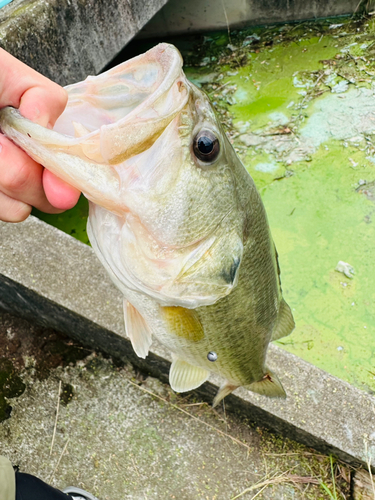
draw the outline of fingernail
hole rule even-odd
[[[38,108],[33,118],[31,118],[31,120],[40,125],[44,127],[46,127],[49,121],[49,117],[48,114],[41,114],[40,110]]]
[[[49,121],[49,115],[46,113],[42,113],[39,107],[35,106],[35,107],[29,109],[26,115],[23,115],[27,118],[37,124],[45,127],[48,125]]]

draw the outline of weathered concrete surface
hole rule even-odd
[[[269,0],[260,2],[259,0],[192,0],[181,2],[181,0],[170,0],[166,6],[162,8],[142,30],[138,36],[144,38],[175,35],[183,33],[190,33],[205,32],[217,30],[226,30],[229,23],[230,29],[247,27],[257,25],[266,25],[274,23],[283,23],[311,19],[352,14],[361,11],[366,8],[371,10],[371,2],[360,2],[356,0],[330,0],[326,1],[314,0],[307,2],[303,0]]]
[[[62,85],[82,80],[91,74],[96,74],[106,66],[125,45],[168,0],[15,0],[0,10],[0,46],[41,73]]]
[[[99,349],[166,381],[169,368],[170,356],[163,347],[155,343],[147,360],[140,360],[133,352],[129,342],[123,337],[123,323],[120,294],[112,284],[94,255],[92,249],[55,229],[30,216],[26,222],[15,225],[0,223],[0,308],[19,314],[64,332],[84,345]],[[271,400],[239,389],[236,394],[226,398],[226,407],[241,413],[253,421],[306,444],[326,453],[333,453],[351,464],[363,464],[367,462],[366,448],[375,467],[375,398],[324,372],[291,354],[272,346],[269,353],[269,366],[277,372],[288,394],[287,400]],[[196,393],[205,400],[211,402],[221,380],[211,377],[211,383],[206,383]]]
[[[284,500],[323,499],[329,498],[318,485],[321,480],[332,490],[329,460],[300,445],[253,427],[236,417],[176,395],[157,379],[137,375],[130,366],[118,366],[100,356],[89,352],[50,329],[41,328],[0,312],[0,345],[27,387],[22,395],[8,400],[12,408],[10,418],[0,423],[0,453],[7,456],[24,471],[38,475],[60,489],[72,483],[93,492],[102,500],[148,499],[211,500],[230,500],[251,486],[255,488],[240,497],[249,500],[259,491],[255,484],[268,478],[276,484],[265,489],[259,498]],[[346,494],[349,489],[349,470],[340,464],[340,469],[345,472],[346,480],[336,478],[336,488]],[[61,382],[60,398],[54,443],[51,451]],[[279,484],[275,480],[278,476],[289,481]]]

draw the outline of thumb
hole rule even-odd
[[[41,86],[31,87],[22,95],[19,108],[20,112],[23,116],[40,125],[45,127],[52,128],[58,118],[65,108],[67,100],[67,92],[61,87],[49,81],[48,88]],[[59,209],[64,210],[71,208],[77,203],[80,193],[77,189],[69,185],[47,170],[44,170],[42,178],[43,188],[48,201],[55,207]]]
[[[66,90],[50,81],[48,87],[40,86],[31,87],[25,91],[21,98],[19,109],[21,115],[42,126],[52,128],[58,118],[64,110],[67,102],[67,94]]]

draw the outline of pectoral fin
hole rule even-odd
[[[130,338],[134,350],[139,357],[144,358],[148,355],[149,348],[152,342],[151,332],[146,321],[143,317],[133,305],[124,298],[124,313],[126,334]]]
[[[170,369],[169,380],[171,387],[175,392],[183,392],[195,389],[204,383],[208,379],[209,371],[205,369],[193,365],[179,358],[174,358]]]
[[[263,395],[270,397],[278,397],[285,398],[286,394],[284,389],[281,383],[276,375],[272,372],[266,368],[266,372],[262,379],[244,387],[249,390],[258,394]]]
[[[203,327],[196,312],[194,310],[181,307],[169,306],[171,307],[166,306],[161,308],[162,315],[166,322],[171,333],[178,336],[193,342],[197,342],[205,337]]]
[[[287,303],[282,299],[280,306],[277,322],[273,331],[271,340],[274,341],[289,335],[294,329],[295,325],[291,310]]]

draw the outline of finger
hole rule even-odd
[[[21,222],[25,220],[30,214],[31,210],[31,206],[7,196],[4,193],[0,192],[0,220],[7,222]]]
[[[66,90],[52,82],[48,82],[48,87],[33,87],[27,90],[21,97],[19,108],[20,113],[25,117],[42,126],[52,128],[58,118],[64,110],[67,102],[67,94]]]
[[[30,68],[0,48],[0,57],[2,68],[0,75],[0,107],[10,105],[19,108],[21,114],[27,118],[43,126],[52,128],[56,120],[64,110],[67,102],[67,92],[61,87]],[[25,194],[20,191],[19,186],[22,182],[22,177],[19,170],[14,171],[11,189],[6,192],[12,197],[14,187],[16,187],[16,198],[32,204],[41,210],[51,213],[56,213],[74,206],[79,199],[79,192],[54,176],[36,167],[36,163],[31,161],[34,166],[31,171],[28,167],[23,169],[24,181],[31,174],[33,189],[28,193],[29,185],[24,185]],[[36,178],[39,174],[40,185],[46,190],[42,193],[42,187],[36,189]],[[9,173],[4,176],[9,179]]]
[[[46,92],[42,87],[35,87],[28,90],[22,97],[20,105],[20,113],[27,118],[43,126],[52,128],[56,120],[64,110],[67,99],[67,94],[64,89],[56,85],[53,92]],[[43,186],[46,198],[51,205],[60,210],[66,210],[75,206],[80,196],[80,192],[63,181],[47,170],[44,170],[42,176]]]
[[[61,87],[12,56],[4,50],[0,48],[0,57],[2,70],[0,74],[0,108],[9,105],[20,109],[21,114],[27,118],[43,126],[53,125],[58,117],[64,110],[67,102],[67,92]]]
[[[43,185],[46,196],[51,205],[57,208],[62,210],[66,210],[71,208],[75,206],[78,201],[80,195],[80,191],[64,182],[49,171],[45,169],[43,172]]]
[[[49,213],[59,213],[61,210],[51,205],[48,200],[43,189],[42,181],[43,167],[30,158],[29,156],[15,145],[8,139],[0,134],[0,191],[5,195],[13,199],[35,207],[42,211]]]

